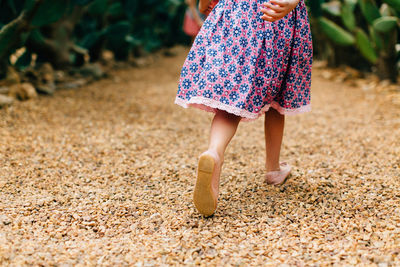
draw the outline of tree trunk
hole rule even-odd
[[[397,80],[398,73],[396,63],[396,59],[395,55],[391,56],[389,56],[381,55],[378,60],[377,65],[377,73],[378,77],[382,80],[390,80],[390,81],[395,83]]]
[[[397,62],[396,51],[395,47],[397,42],[397,30],[394,33],[383,37],[387,45],[381,52],[378,59],[377,66],[377,74],[379,78],[383,80],[387,79],[395,83],[397,80],[398,73],[397,66]]]

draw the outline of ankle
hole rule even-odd
[[[276,171],[280,171],[280,165],[278,164],[266,164],[266,171],[269,172]]]
[[[208,150],[203,153],[208,153],[212,154],[221,165],[223,164],[224,158],[224,154],[219,151],[218,150],[213,148],[209,148]]]

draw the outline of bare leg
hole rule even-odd
[[[272,108],[270,108],[265,115],[265,123],[264,127],[265,131],[266,155],[266,168],[267,172],[280,170],[280,166],[279,162],[281,146],[283,137],[284,129],[285,116],[280,114],[279,112]]]
[[[199,212],[204,215],[209,216],[213,214],[217,206],[217,202],[219,191],[219,182],[222,164],[223,164],[225,150],[236,132],[239,123],[241,118],[223,111],[217,111],[216,115],[215,115],[211,126],[209,146],[208,150],[203,153],[200,157],[198,167],[198,173],[195,190],[194,191],[194,203]]]
[[[209,146],[207,151],[202,154],[211,154],[214,158],[216,166],[214,174],[212,178],[212,186],[214,189],[216,194],[218,194],[219,182],[220,175],[221,169],[224,159],[224,154],[228,145],[235,134],[239,123],[241,118],[235,115],[231,114],[227,112],[218,110],[213,119],[210,132]]]
[[[232,114],[228,113],[224,111],[218,111],[214,117],[211,127],[210,136],[209,146],[208,150],[214,151],[214,152],[218,153],[219,158],[223,161],[225,151],[229,143],[233,137],[236,132],[239,123],[241,118]]]

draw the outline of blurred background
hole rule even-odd
[[[183,109],[174,104],[180,70],[192,40],[182,31],[188,8],[184,0],[0,0],[0,266],[180,266],[197,264],[208,266],[330,266],[400,266],[400,129],[399,30],[400,0],[307,0],[314,43],[314,54],[312,99],[313,113],[287,118],[282,157],[294,166],[292,177],[283,187],[264,186],[264,123],[262,119],[240,127],[226,154],[218,213],[213,218],[203,219],[194,209],[192,198],[198,154],[207,146],[208,129],[212,116],[200,110]],[[88,84],[103,77],[109,78]]]
[[[178,44],[190,45],[190,38],[181,30],[187,7],[184,0],[59,0],[0,0],[0,94],[10,91],[4,87],[23,82],[30,82],[34,87],[29,89],[41,93],[52,94],[56,88],[56,84],[71,75],[75,78],[75,83],[69,83],[67,87],[80,86],[75,77],[84,75],[99,79],[103,74],[100,65],[108,60],[119,62],[127,62],[133,58],[139,58],[163,48],[168,48]],[[399,26],[400,0],[307,0],[313,34],[315,59],[325,60],[330,67],[346,65],[364,72],[373,72],[382,80],[397,81],[400,62]],[[29,93],[18,92],[18,98],[28,97]],[[52,70],[66,70],[64,76]]]

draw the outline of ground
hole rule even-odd
[[[269,186],[264,183],[264,159],[263,119],[242,123],[227,152],[221,180],[221,192],[218,210],[212,218],[204,218],[197,213],[192,202],[192,196],[198,155],[206,148],[211,114],[193,109],[184,109],[174,104],[178,76],[187,50],[182,48],[176,57],[161,57],[151,66],[113,71],[109,78],[77,90],[62,90],[52,97],[44,97],[16,104],[0,111],[0,265],[44,265],[77,266],[81,265],[138,266],[196,264],[219,265],[284,265],[288,266],[351,265],[360,264],[386,266],[400,265],[400,107],[384,92],[378,92],[343,81],[326,79],[324,69],[314,67],[312,91],[313,112],[287,118],[282,158],[295,166],[293,174],[284,186]]]

